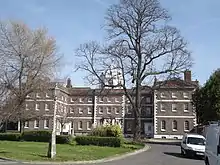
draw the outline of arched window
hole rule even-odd
[[[166,122],[167,121],[163,120],[161,122],[161,130],[164,131],[166,130]]]
[[[172,124],[173,130],[174,131],[178,130],[177,129],[177,121],[175,119]]]

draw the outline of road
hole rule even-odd
[[[204,165],[204,161],[203,160],[191,159],[181,157],[180,152],[179,146],[163,145],[157,145],[153,144],[155,145],[151,145],[151,149],[143,153],[133,156],[120,160],[109,162],[103,163],[98,164],[100,165],[178,165]],[[19,163],[1,162],[0,160],[0,164],[23,165]]]

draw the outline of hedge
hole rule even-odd
[[[51,132],[49,131],[26,131],[22,133],[22,135],[21,139],[25,141],[29,141],[42,142],[49,142],[49,141],[51,137]]]
[[[76,140],[77,144],[82,145],[89,145],[104,146],[117,147],[121,147],[123,140],[122,138],[118,137],[106,137],[90,136],[78,136],[75,138],[75,142]]]
[[[21,138],[21,134],[19,133],[1,133],[0,136],[0,140],[16,141],[20,141]]]
[[[119,125],[108,125],[104,126],[101,126],[94,128],[90,134],[92,136],[108,137],[122,137],[123,135],[122,130]]]
[[[74,140],[74,138],[68,135],[57,135],[56,138],[56,143],[59,144],[71,144]]]
[[[0,133],[0,140],[15,141],[26,141],[43,142],[49,142],[51,138],[51,132],[49,131],[26,131],[21,134],[19,133]],[[56,143],[59,144],[70,144],[73,140],[73,138],[71,136],[67,135],[57,135],[56,138]]]

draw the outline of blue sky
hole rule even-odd
[[[0,19],[5,20],[10,19],[14,19],[23,21],[31,27],[33,28],[40,27],[47,27],[50,35],[55,36],[60,51],[64,56],[64,63],[58,76],[63,78],[67,77],[71,77],[73,85],[79,86],[88,85],[84,82],[83,77],[86,74],[81,72],[73,73],[75,59],[74,54],[74,50],[82,43],[92,40],[103,41],[104,33],[102,27],[106,10],[110,4],[117,2],[117,0],[1,0],[0,11]],[[212,72],[219,67],[220,47],[220,13],[219,8],[220,4],[220,0],[161,0],[162,5],[167,8],[172,18],[170,24],[175,26],[180,30],[182,34],[189,43],[189,48],[192,52],[192,55],[194,59],[194,65],[192,69],[193,75],[193,79],[198,79],[202,85],[209,77]]]

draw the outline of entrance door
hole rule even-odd
[[[153,136],[153,123],[144,123],[144,127],[145,133],[146,136],[151,137]]]

